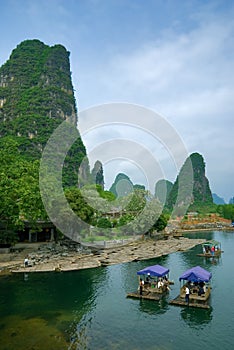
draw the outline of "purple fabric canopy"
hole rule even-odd
[[[166,275],[169,271],[170,270],[160,265],[154,265],[145,268],[137,272],[138,275],[145,275],[150,274],[152,276],[162,277]]]
[[[211,279],[212,275],[210,272],[204,269],[199,266],[196,266],[184,272],[182,276],[179,277],[179,280],[187,280],[193,282],[207,282]]]

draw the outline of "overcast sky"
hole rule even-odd
[[[118,125],[110,116],[110,123],[101,128],[99,120],[95,120],[94,130],[87,132],[84,119],[90,115],[82,111],[97,105],[121,102],[142,106],[159,114],[173,131],[175,138],[179,137],[188,153],[198,152],[203,155],[206,165],[206,174],[210,183],[211,190],[228,201],[234,194],[233,182],[234,172],[233,154],[234,146],[234,1],[211,0],[58,0],[0,0],[1,18],[0,24],[1,44],[0,66],[8,59],[12,50],[22,41],[28,39],[38,39],[48,45],[63,44],[71,54],[70,58],[72,75],[80,117],[79,122],[82,136],[92,163],[97,156],[104,164],[106,188],[109,188],[117,173],[121,171],[127,174],[134,183],[150,184],[149,172],[134,154],[134,150],[142,156],[147,148],[145,158],[153,157],[157,164],[155,168],[155,181],[161,177],[174,181],[178,171],[176,157],[170,149],[173,145],[162,142],[161,135],[156,135],[160,142],[150,141],[150,122],[145,118],[146,127],[135,125],[126,125],[122,120]],[[126,146],[130,153],[121,155],[121,144]],[[166,164],[166,153],[170,153],[170,165]],[[117,146],[119,153],[113,152]]]

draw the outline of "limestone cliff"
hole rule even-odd
[[[69,56],[69,52],[61,45],[55,45],[50,47],[38,40],[26,40],[19,44],[12,52],[9,59],[0,69],[0,134],[1,140],[7,136],[11,136],[17,140],[22,156],[29,160],[40,159],[44,147],[49,138],[58,125],[65,120],[66,120],[77,126],[77,109],[71,77]],[[65,185],[75,185],[77,181],[78,168],[86,154],[85,148],[81,139],[78,139],[70,151],[66,159]]]
[[[185,214],[184,212],[184,208],[187,207],[189,211],[200,211],[204,212],[211,209],[213,205],[213,201],[212,194],[210,189],[209,182],[205,174],[205,163],[203,157],[198,153],[192,153],[186,160],[179,173],[167,199],[167,207],[171,210],[176,204],[178,216],[180,212]]]

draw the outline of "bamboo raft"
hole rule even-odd
[[[203,253],[197,254],[197,256],[211,258],[219,258],[224,251],[218,251],[217,253],[216,251],[214,255],[213,255],[210,253]]]
[[[203,299],[202,304],[199,300],[195,300],[193,299],[188,302],[190,303],[188,303],[178,295],[175,299],[169,301],[169,304],[181,306],[184,306],[197,308],[210,309],[210,304],[209,306],[207,299],[205,302]]]
[[[220,254],[224,252],[225,251],[221,250],[221,243],[217,241],[213,240],[209,240],[211,241],[206,241],[206,242],[202,244],[202,250],[204,250],[200,253],[196,255],[198,256],[210,258],[219,257],[222,255]],[[212,252],[212,248],[214,248],[213,255]]]
[[[127,297],[130,298],[146,299],[150,300],[154,300],[158,301],[161,300],[162,296],[164,295],[163,293],[159,294],[150,292],[144,292],[142,293],[144,294],[140,295],[139,291],[135,291],[137,292],[132,292],[127,294]]]

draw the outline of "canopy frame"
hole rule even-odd
[[[151,265],[153,266],[149,266],[137,272],[137,275],[149,275],[153,277],[162,277],[166,276],[169,272],[169,269],[164,267],[160,265]]]
[[[179,281],[183,281],[194,282],[209,282],[213,274],[199,266],[196,266],[186,271],[179,277]]]

